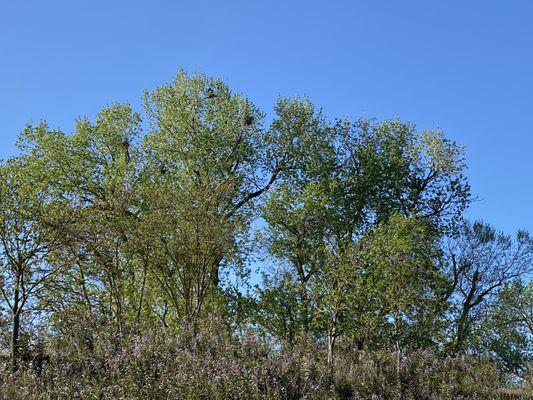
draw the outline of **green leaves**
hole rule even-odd
[[[390,334],[394,340],[401,342],[402,346],[414,348],[431,343],[434,333],[430,330],[437,328],[434,324],[442,315],[442,300],[439,295],[445,283],[445,277],[438,267],[440,252],[437,243],[436,231],[428,222],[395,214],[386,222],[381,223],[366,235],[361,242],[361,260],[366,266],[368,289],[374,291],[372,296],[384,321],[392,324]]]
[[[242,311],[243,316],[225,319],[293,345],[300,340],[328,345],[328,363],[331,368],[336,344],[351,349],[392,347],[399,352],[414,348],[439,349],[445,341],[447,318],[462,329],[463,343],[475,343],[471,333],[480,327],[477,310],[486,311],[493,335],[482,345],[515,361],[517,353],[503,342],[524,347],[524,325],[503,329],[511,316],[505,310],[522,303],[524,295],[504,285],[525,271],[531,257],[531,238],[527,232],[519,232],[515,240],[482,223],[459,225],[462,212],[471,200],[470,189],[464,174],[464,149],[445,137],[440,130],[418,133],[413,125],[399,120],[330,120],[305,97],[279,98],[271,121],[244,95],[232,92],[221,80],[180,71],[173,81],[144,93],[144,115],[135,112],[129,104],[112,104],[100,110],[94,119],[79,118],[72,133],[51,129],[45,122],[27,126],[17,142],[22,153],[0,166],[0,252],[2,260],[4,302],[11,301],[7,291],[28,283],[39,289],[31,302],[45,311],[54,332],[69,333],[112,332],[124,340],[130,333],[156,327],[199,331],[206,319]],[[257,289],[257,297],[230,294],[223,279],[247,277],[247,258],[265,250],[268,254],[262,265],[273,264],[273,271]],[[72,335],[90,354],[93,339]],[[443,250],[455,250],[455,264],[443,256]],[[255,243],[251,240],[257,225],[261,227]],[[453,230],[458,235],[448,241],[443,238]],[[491,310],[486,298],[500,305]],[[26,299],[37,291],[25,290]]]
[[[269,246],[271,255],[292,265],[302,291],[316,310],[314,323],[323,331],[334,329],[338,333],[349,326],[352,332],[364,325],[372,314],[376,325],[386,326],[392,314],[412,325],[416,319],[432,321],[427,329],[436,330],[435,325],[443,311],[436,294],[442,289],[444,278],[438,271],[439,254],[437,246],[439,235],[457,219],[469,201],[469,188],[463,176],[462,149],[446,139],[440,132],[425,132],[419,136],[412,125],[398,120],[379,122],[362,120],[352,123],[345,120],[329,124],[305,102],[294,107],[301,114],[314,115],[309,125],[296,124],[305,132],[295,144],[295,161],[292,168],[287,169],[269,195],[262,209],[267,224],[265,244]],[[396,332],[405,340],[418,328],[411,328],[410,333]],[[405,298],[396,295],[405,284]],[[415,308],[414,304],[424,304],[425,308]],[[284,102],[280,106],[294,103]]]
[[[523,283],[519,279],[505,285],[499,292],[495,303],[482,323],[473,330],[475,348],[479,351],[488,351],[495,355],[504,370],[519,376],[528,370],[528,365],[533,359],[533,282]]]

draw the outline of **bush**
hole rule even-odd
[[[196,335],[179,334],[151,331],[121,342],[117,338],[109,337],[99,340],[90,357],[86,355],[82,357],[76,348],[49,346],[50,358],[40,373],[29,366],[12,375],[6,368],[0,374],[0,398],[13,400],[54,399],[296,399],[498,399],[500,378],[495,365],[489,359],[468,357],[440,358],[429,352],[415,352],[398,356],[395,352],[377,351],[339,354],[334,369],[333,379],[329,379],[323,350],[301,345],[290,348],[269,346],[252,335],[236,338],[213,329]]]
[[[498,398],[500,378],[497,366],[488,359],[470,357],[440,358],[430,352],[422,351],[404,354],[399,357],[396,352],[374,351],[372,352],[359,352],[355,360],[338,360],[335,370],[335,380],[339,397],[346,399],[440,399],[487,399]]]

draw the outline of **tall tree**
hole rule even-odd
[[[447,242],[445,246],[447,254],[447,268],[451,284],[447,296],[453,305],[451,318],[453,322],[453,335],[450,346],[453,351],[463,351],[468,348],[473,328],[482,321],[487,309],[495,299],[499,290],[512,281],[531,272],[533,267],[533,240],[527,231],[518,231],[514,237],[498,231],[486,223],[479,221],[472,223],[464,221],[460,227],[457,237]]]
[[[55,296],[50,293],[49,306],[55,311],[66,311],[70,308],[78,306],[79,302],[71,303],[62,300],[78,298],[87,312],[83,318],[98,312],[104,313],[120,335],[125,333],[128,308],[136,303],[138,278],[133,265],[134,259],[132,244],[127,242],[134,233],[137,219],[136,180],[138,164],[136,140],[140,132],[140,117],[132,111],[130,106],[114,104],[101,110],[97,115],[94,123],[85,118],[78,119],[73,134],[68,135],[56,130],[51,130],[44,124],[27,127],[19,142],[35,178],[47,183],[46,191],[49,197],[61,200],[62,205],[73,215],[73,222],[67,226],[59,224],[54,225],[56,232],[61,232],[61,251],[64,258],[71,260],[68,270],[62,274],[57,287],[49,290],[56,290]],[[69,293],[76,292],[73,296],[61,296],[57,290],[65,290]],[[91,282],[93,290],[87,290]]]
[[[377,333],[384,336],[386,342],[392,345],[397,352],[409,349],[426,348],[431,347],[435,332],[439,328],[438,323],[445,309],[441,297],[446,281],[445,276],[439,268],[440,251],[437,241],[438,237],[435,228],[424,219],[407,218],[395,213],[390,219],[379,224],[361,240],[361,260],[365,265],[366,284],[364,288],[370,295],[368,299],[375,304],[380,320],[380,328]]]
[[[474,337],[472,341],[474,349],[479,352],[488,352],[496,358],[504,371],[522,378],[528,371],[533,360],[533,282],[524,283],[519,280],[515,280],[507,284],[499,291],[494,303],[480,324],[474,328],[472,333]]]
[[[264,217],[268,223],[266,241],[273,256],[292,265],[299,282],[302,301],[311,303],[301,308],[303,314],[301,319],[310,321],[302,326],[308,332],[317,316],[314,310],[321,309],[324,315],[324,305],[316,302],[330,297],[317,295],[317,289],[326,285],[329,289],[318,291],[331,294],[338,291],[337,300],[329,299],[330,322],[338,325],[343,293],[350,293],[351,288],[363,287],[363,271],[353,259],[353,250],[368,231],[377,224],[388,221],[395,214],[417,219],[431,227],[437,236],[453,225],[470,200],[468,184],[462,173],[464,167],[462,149],[443,137],[442,132],[425,132],[419,135],[410,124],[394,121],[379,123],[361,120],[356,123],[341,121],[329,126],[323,119],[317,118],[316,134],[297,164],[275,186],[264,207]],[[352,303],[350,307],[360,307],[360,319],[359,325],[363,325],[363,309],[367,308],[361,296],[361,303],[357,306]],[[339,332],[339,327],[331,328],[329,342],[334,343],[332,331]],[[347,284],[346,289],[334,289],[343,282]]]
[[[0,290],[11,317],[11,347],[12,369],[17,370],[19,358],[19,340],[23,315],[30,305],[34,305],[45,286],[65,265],[64,260],[56,260],[52,258],[60,234],[49,228],[58,222],[67,223],[61,205],[50,200],[44,182],[33,179],[30,173],[28,164],[22,158],[12,158],[0,168]]]
[[[241,249],[239,242],[247,237],[255,200],[268,191],[275,181],[293,165],[299,143],[305,140],[310,117],[300,101],[280,100],[276,110],[277,116],[268,128],[263,127],[263,114],[247,99],[230,91],[223,82],[200,75],[187,76],[182,70],[171,84],[165,85],[145,94],[145,104],[152,128],[144,139],[144,153],[146,162],[143,171],[142,224],[151,248],[155,250],[150,263],[152,272],[178,318],[194,325],[201,316],[204,308],[215,300],[220,287],[220,269],[236,262]]]

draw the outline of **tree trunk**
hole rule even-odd
[[[328,333],[327,342],[327,359],[328,377],[331,383],[333,380],[333,374],[334,352],[334,348],[337,331],[336,333],[336,323],[337,321],[336,316],[333,316],[331,321],[332,325]]]
[[[301,307],[301,315],[303,323],[304,334],[307,336],[309,333],[309,303],[307,295],[307,283],[302,281],[300,284]]]
[[[469,323],[469,319],[470,313],[473,307],[473,300],[477,289],[477,285],[479,277],[477,269],[473,276],[472,285],[468,294],[462,305],[462,311],[457,323],[456,337],[452,346],[452,351],[456,353],[463,350],[465,340],[468,333]]]
[[[19,346],[20,319],[21,310],[19,308],[19,303],[20,301],[18,284],[14,291],[14,298],[12,314],[12,329],[11,346],[12,368],[14,373],[18,368]]]
[[[403,398],[402,397],[402,393],[401,372],[401,352],[402,348],[400,344],[400,325],[401,321],[395,312],[393,315],[394,320],[395,338],[395,343],[396,371],[396,393],[399,399]]]

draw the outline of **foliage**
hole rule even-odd
[[[279,98],[270,119],[242,94],[234,93],[221,80],[180,71],[172,82],[143,93],[144,113],[135,112],[129,104],[112,104],[100,110],[94,119],[79,117],[72,133],[50,128],[46,122],[26,126],[18,139],[19,154],[0,163],[0,350],[11,359],[2,374],[1,395],[13,398],[412,398],[487,398],[504,384],[525,383],[530,373],[532,237],[524,230],[511,237],[482,222],[465,222],[462,214],[472,199],[465,174],[464,149],[437,131],[418,132],[412,124],[397,120],[330,120],[306,98]],[[261,283],[256,282],[249,261],[261,255]]]
[[[336,384],[330,385],[322,360],[323,354],[315,349],[303,347],[273,351],[252,337],[242,337],[238,342],[223,333],[217,332],[218,326],[214,323],[192,339],[185,334],[173,335],[147,332],[128,341],[117,349],[114,342],[117,338],[110,338],[100,341],[91,359],[80,359],[74,348],[61,346],[50,352],[52,359],[38,375],[32,368],[14,375],[0,371],[0,399],[55,399],[88,398],[114,399],[118,398],[139,399],[353,399],[377,398],[382,399],[415,399],[424,398],[447,399],[497,399],[499,375],[495,365],[488,360],[463,356],[456,358],[440,358],[429,352],[414,352],[402,356],[399,376],[400,386],[392,385],[398,377],[396,372],[396,354],[383,351],[361,352],[352,357],[347,353],[339,356],[334,372]]]

